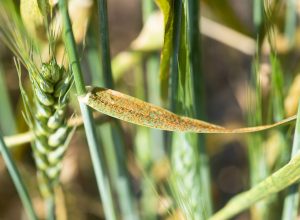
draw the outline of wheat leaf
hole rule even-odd
[[[253,127],[248,127],[233,129],[228,129],[211,123],[187,117],[177,115],[167,110],[162,108],[127,95],[113,90],[96,87],[87,87],[88,93],[85,95],[77,97],[81,103],[82,102],[96,110],[102,113],[118,119],[138,125],[153,128],[170,131],[200,133],[250,133],[265,130],[294,121],[297,117],[296,115],[285,119],[273,124]]]
[[[161,90],[161,94],[164,99],[168,97],[168,89],[169,75],[170,63],[171,55],[173,47],[172,45],[173,37],[173,21],[174,17],[173,6],[173,0],[166,0],[168,1],[160,0],[156,0],[156,2],[163,14],[164,18],[164,41],[162,50],[161,55],[160,76]]]

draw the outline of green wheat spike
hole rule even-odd
[[[33,120],[33,130],[35,135],[35,139],[33,143],[33,148],[34,156],[38,170],[38,179],[41,193],[45,197],[53,196],[53,190],[58,182],[59,176],[62,166],[62,158],[66,150],[66,146],[65,142],[69,133],[69,130],[67,126],[66,115],[66,108],[68,100],[68,91],[71,85],[72,79],[71,75],[62,67],[59,67],[55,59],[54,58],[48,63],[43,63],[41,69],[39,76],[45,83],[46,87],[40,87],[41,84],[33,83],[32,88],[34,92],[34,105],[35,105],[32,118]]]
[[[0,6],[0,39],[10,48],[17,58],[15,62],[19,77],[19,84],[25,108],[24,116],[27,123],[33,132],[35,137],[32,143],[33,154],[37,168],[37,176],[41,193],[44,198],[53,197],[55,187],[59,182],[59,177],[62,167],[62,160],[68,144],[68,138],[70,134],[70,130],[67,126],[67,119],[66,115],[67,105],[69,101],[69,91],[73,81],[72,74],[63,67],[58,65],[57,61],[54,56],[55,48],[55,37],[50,29],[48,33],[49,44],[50,60],[45,63],[40,60],[39,48],[27,33],[13,5],[7,2]],[[33,95],[30,99],[22,86],[20,61],[28,71]],[[7,14],[8,10],[12,14]],[[46,23],[44,27],[49,27]]]
[[[38,171],[37,176],[41,193],[46,198],[54,196],[54,188],[59,182],[59,176],[62,166],[62,159],[67,147],[70,130],[67,126],[66,109],[69,98],[69,93],[68,93],[73,81],[72,75],[62,67],[58,66],[56,61],[53,57],[49,63],[43,63],[41,67],[41,72],[34,77],[31,77],[31,86],[33,91],[33,100],[30,101],[20,82],[21,92],[25,106],[25,117],[28,124],[33,131],[35,138],[32,144],[33,154]],[[41,88],[36,77],[40,77],[54,90],[46,90]],[[20,74],[20,65],[17,70]],[[29,108],[33,105],[33,109]]]

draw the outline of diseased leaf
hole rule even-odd
[[[170,131],[180,132],[203,133],[250,133],[265,130],[282,125],[295,120],[297,118],[296,115],[273,124],[253,127],[249,127],[233,129],[228,129],[211,123],[187,117],[177,115],[167,110],[122,93],[109,89],[93,87],[88,87],[88,94],[78,97],[79,101],[89,106],[102,113],[118,119],[138,125],[153,128]]]

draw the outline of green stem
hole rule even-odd
[[[103,72],[105,77],[105,83],[108,88],[114,88],[114,84],[112,76],[111,61],[110,51],[109,36],[108,20],[107,9],[107,1],[105,0],[97,0],[98,6],[99,15],[100,23],[100,28],[101,48],[101,55],[103,68]]]
[[[171,71],[171,110],[179,114],[186,114],[192,117],[203,118],[203,112],[199,107],[203,105],[203,90],[201,77],[200,48],[199,41],[198,6],[195,1],[191,2],[187,0],[185,1],[175,1],[174,6],[173,53]],[[189,219],[205,219],[211,215],[211,211],[209,173],[207,167],[208,160],[205,153],[203,136],[177,133],[172,133],[172,155],[173,176],[172,186],[174,193],[175,199],[185,215]],[[187,181],[187,176],[192,180],[193,186]]]
[[[182,4],[181,0],[179,1],[175,1],[174,6],[174,22],[173,37],[174,35],[173,42],[173,53],[171,65],[171,84],[170,105],[170,109],[172,112],[176,112],[176,108],[178,92],[178,81],[179,77],[178,62],[179,58],[180,38],[181,29],[182,9]]]
[[[62,14],[64,25],[64,33],[63,33],[65,45],[66,47],[69,59],[70,66],[74,76],[74,79],[77,92],[77,95],[84,95],[86,92],[83,77],[81,70],[81,68],[78,56],[76,49],[76,45],[72,29],[72,27],[68,11],[66,0],[60,0],[59,3],[60,10]]]
[[[95,125],[92,119],[92,113],[89,107],[82,103],[80,103],[80,108],[84,119],[84,124],[86,132],[89,148],[90,146],[90,152],[95,173],[98,187],[102,201],[104,211],[105,215],[108,220],[116,220],[117,218],[116,210],[114,202],[113,197],[112,191],[104,161],[104,157],[103,153],[100,149],[100,146],[97,134]]]
[[[170,88],[169,99],[170,107],[169,107],[172,112],[176,112],[177,101],[178,93],[178,81],[179,77],[178,62],[179,58],[180,38],[181,29],[182,9],[182,2],[183,1],[179,0],[174,2],[174,15],[173,30],[172,47],[173,49],[171,58],[170,71]],[[166,136],[166,143],[168,147],[167,147],[169,151],[169,154],[172,155],[173,148],[171,147],[172,143],[172,139],[173,133],[167,131]]]
[[[114,120],[114,122],[108,126],[111,130],[109,138],[111,138],[113,147],[110,150],[106,149],[107,152],[112,159],[108,159],[109,167],[115,167],[115,169],[111,169],[111,174],[118,196],[118,200],[122,215],[124,220],[133,220],[138,219],[138,215],[135,206],[133,194],[131,189],[131,185],[128,177],[128,173],[126,167],[126,155],[124,151],[125,147],[124,144],[125,142],[120,123],[118,120]],[[114,89],[114,83],[112,73],[110,50],[109,33],[108,19],[107,10],[107,0],[97,0],[98,5],[100,32],[101,54],[102,71],[104,80],[104,84],[107,88]]]
[[[200,119],[205,119],[205,112],[203,103],[205,103],[204,90],[204,81],[202,71],[202,65],[200,40],[199,21],[199,5],[197,0],[187,0],[187,14],[187,19],[188,49],[189,53],[188,55],[190,66],[191,75],[191,79],[193,87],[192,93],[193,99],[193,103],[195,118]],[[205,145],[205,138],[203,134],[198,134],[197,143],[200,155],[199,164],[201,184],[201,191],[203,194],[204,199],[203,199],[206,211],[209,217],[212,213],[211,188],[209,164],[209,160],[206,152]]]
[[[94,25],[91,24],[88,30],[87,37],[87,49],[88,63],[90,68],[90,72],[92,79],[92,84],[95,85],[102,87],[104,87],[104,82],[102,70],[102,63],[99,62],[100,59],[99,50],[97,43],[96,35],[96,31],[94,31]]]
[[[84,121],[85,128],[92,161],[96,177],[98,187],[102,201],[103,206],[105,215],[108,220],[115,220],[116,218],[115,206],[113,202],[113,197],[104,161],[103,153],[101,150],[99,141],[96,133],[95,124],[93,120],[92,113],[89,107],[82,103],[80,103],[80,107]],[[76,88],[78,95],[82,95],[86,92],[82,74],[80,64],[78,58],[74,37],[70,20],[68,13],[67,5],[66,0],[59,0],[59,6],[62,14],[64,25],[64,39],[66,46],[70,64],[74,77]]]
[[[26,187],[25,186],[21,178],[18,170],[11,156],[9,151],[6,146],[2,137],[2,135],[0,135],[0,151],[11,177],[14,184],[22,202],[27,213],[29,219],[32,220],[36,220],[38,219],[33,207],[31,200]]]
[[[189,59],[191,71],[191,75],[193,84],[193,91],[194,95],[193,97],[195,117],[199,119],[203,119],[205,114],[203,106],[204,96],[204,89],[203,80],[204,82],[202,71],[201,53],[199,27],[199,11],[198,13],[199,8],[198,1],[192,0],[187,0],[187,23],[188,41]]]

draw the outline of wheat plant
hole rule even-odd
[[[300,178],[299,133],[299,81],[295,75],[299,69],[297,62],[297,17],[299,13],[294,1],[252,1],[252,10],[242,9],[251,16],[252,30],[235,13],[234,4],[228,1],[190,0],[145,0],[140,3],[143,27],[137,37],[128,41],[126,50],[117,53],[114,45],[127,40],[118,35],[118,43],[114,39],[114,13],[109,9],[115,5],[130,7],[131,3],[126,3],[102,0],[60,0],[56,1],[26,0],[15,1],[3,0],[0,4],[0,40],[8,50],[7,55],[13,67],[9,68],[0,55],[0,73],[12,72],[19,81],[16,85],[5,84],[13,75],[5,74],[0,77],[0,121],[0,154],[0,184],[4,183],[5,169],[1,169],[5,164],[22,203],[28,219],[103,219],[114,220],[161,219],[214,220],[235,218],[248,219],[294,219],[298,217],[299,202],[298,183]],[[223,85],[218,79],[221,75],[210,76],[211,65],[222,75],[227,71],[236,73],[225,79],[242,113],[247,116],[249,126],[244,124],[214,123],[232,104],[217,88]],[[249,163],[243,161],[242,165],[249,168],[249,173],[238,166],[217,167],[216,162],[220,154],[224,160],[232,160],[233,155],[224,153],[234,143],[245,154]],[[0,218],[9,219],[9,212],[2,212],[5,203],[0,190]],[[213,59],[209,60],[207,51],[211,45],[219,45],[213,55]],[[242,60],[243,64],[235,64],[226,69],[226,61],[231,59]],[[214,100],[226,103],[224,109],[212,109]],[[246,71],[246,86],[241,86],[240,75]],[[218,57],[224,49],[228,53],[220,63]],[[14,93],[11,100],[9,94],[15,88],[20,97]],[[38,178],[29,178],[34,172]],[[129,16],[121,22],[129,22]],[[17,98],[18,103],[9,103]],[[238,185],[236,179],[243,179]]]

